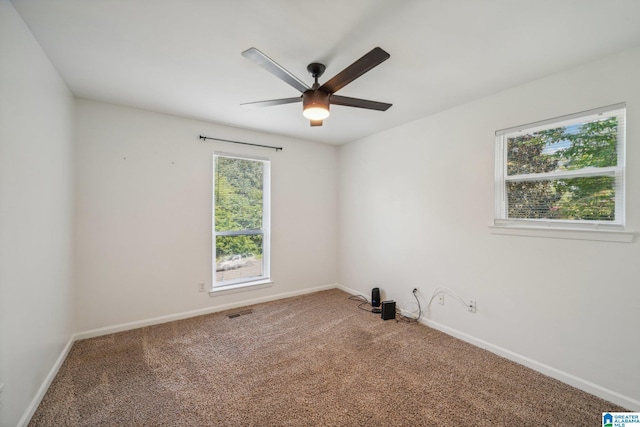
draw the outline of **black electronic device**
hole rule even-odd
[[[396,302],[392,300],[388,300],[390,301],[382,301],[382,304],[381,317],[384,321],[385,320],[395,319],[396,309]]]
[[[372,308],[373,306],[372,312],[375,313],[381,313],[381,309],[379,308],[381,304],[380,290],[377,287],[372,289],[371,302]]]
[[[372,289],[371,305],[374,307],[380,307],[381,302],[380,297],[380,292],[379,288],[376,287]]]

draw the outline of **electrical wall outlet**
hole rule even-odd
[[[206,285],[203,281],[202,283],[199,283],[199,292],[205,292],[206,290]]]
[[[444,294],[438,294],[437,301],[438,299],[438,304],[443,305],[444,305]]]
[[[476,301],[474,300],[470,300],[469,303],[469,311],[473,313],[477,312],[476,311]]]

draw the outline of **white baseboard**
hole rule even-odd
[[[358,291],[340,284],[335,284],[335,286],[334,287],[344,291],[352,295],[356,295],[364,297],[368,301],[370,302],[371,296],[371,295],[368,296]]]
[[[441,324],[423,317],[419,319],[421,323],[476,346],[482,348],[507,359],[532,369],[543,374],[591,394],[633,411],[640,411],[640,401],[631,398],[576,376],[503,348]],[[606,411],[605,407],[602,411]]]
[[[87,339],[133,329],[165,323],[213,313],[240,307],[306,294],[339,287],[337,284],[329,284],[316,287],[283,293],[226,304],[219,305],[207,308],[158,317],[106,327],[80,332],[75,334],[75,340]]]
[[[202,315],[223,311],[229,309],[307,294],[340,287],[336,284],[326,285],[252,299],[234,303],[221,305],[204,309],[196,310],[138,321],[85,331],[76,333],[72,335],[59,356],[17,425],[17,427],[26,427],[29,423],[32,417],[65,360],[75,341],[148,326],[155,325]]]
[[[53,366],[45,378],[25,412],[17,424],[17,427],[26,427],[29,423],[36,410],[44,397],[47,391],[65,360],[75,341],[75,337],[73,334],[64,347],[61,353],[56,360]]]
[[[22,417],[18,423],[17,427],[26,427],[66,358],[75,341],[173,321],[222,311],[235,308],[337,288],[353,295],[360,295],[369,300],[367,296],[360,292],[337,283],[289,292],[228,304],[159,317],[76,333],[68,341]],[[528,367],[548,376],[633,411],[640,411],[640,402],[634,399],[536,361],[430,320],[423,317],[419,321],[423,324],[515,362]]]
[[[589,381],[547,365],[527,357],[490,343],[421,316],[419,322],[425,325],[433,328],[478,347],[482,348],[495,354],[522,365],[555,379],[591,394],[628,409],[632,411],[640,411],[640,401],[611,390]],[[364,296],[369,301],[370,298],[360,292],[337,283],[336,287],[350,294]],[[408,313],[402,312],[408,317],[413,317],[416,313]]]

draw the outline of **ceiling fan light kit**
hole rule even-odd
[[[389,58],[389,54],[379,47],[374,48],[369,52],[322,85],[318,84],[318,78],[324,73],[326,66],[320,63],[312,63],[307,66],[308,71],[314,79],[314,84],[310,87],[256,48],[252,47],[241,53],[244,57],[252,61],[302,93],[301,97],[279,99],[241,104],[249,106],[271,106],[303,101],[303,116],[310,120],[310,126],[322,126],[322,121],[330,115],[330,104],[382,111],[386,111],[392,104],[334,95],[339,90],[354,80]]]
[[[303,116],[310,120],[324,120],[330,115],[329,106],[329,94],[319,91],[308,90],[302,95],[303,109]]]

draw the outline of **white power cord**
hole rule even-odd
[[[475,312],[475,305],[470,302],[468,303],[463,299],[456,293],[452,289],[445,287],[437,287],[427,305],[430,306],[432,302],[437,295],[442,294],[446,294],[451,296],[457,300],[469,309],[473,309]]]

